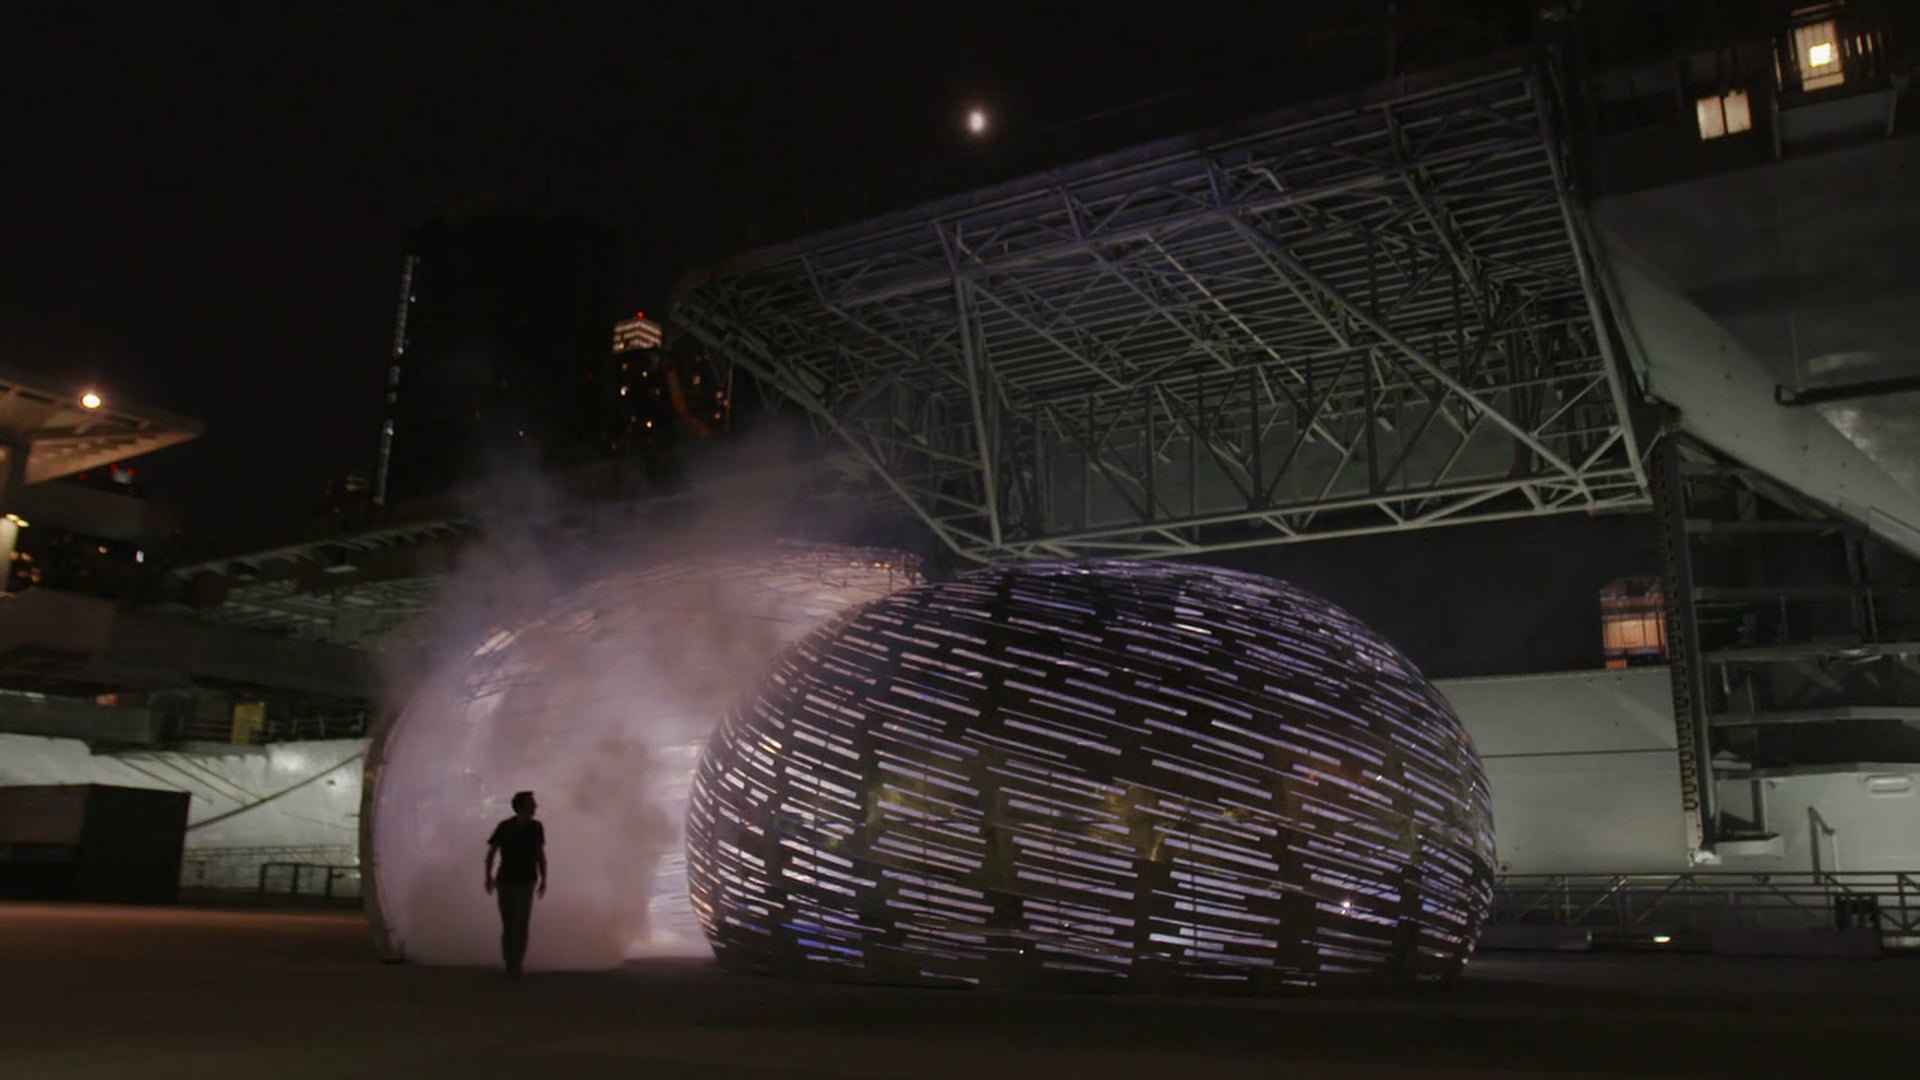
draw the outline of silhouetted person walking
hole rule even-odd
[[[544,896],[547,880],[547,864],[544,848],[544,826],[532,817],[537,807],[532,791],[521,791],[511,798],[514,816],[499,823],[490,837],[486,863],[485,888],[496,896],[502,923],[502,952],[507,974],[514,978],[520,974],[528,941],[531,910],[536,895]]]

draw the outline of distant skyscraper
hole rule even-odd
[[[607,326],[616,311],[620,283],[619,234],[610,228],[576,218],[490,213],[439,218],[410,233],[402,264],[374,498],[382,503],[433,494],[475,477],[502,454],[563,463],[601,452],[612,421],[607,404]]]
[[[728,431],[732,374],[730,367],[713,363],[705,354],[685,349],[666,349],[661,326],[641,313],[614,324],[609,392],[613,419],[606,446],[613,453],[657,455],[685,439],[706,440]]]
[[[617,355],[630,352],[651,350],[659,347],[663,339],[662,329],[659,324],[645,317],[644,312],[640,312],[630,319],[624,319],[614,324],[613,332],[613,352]]]

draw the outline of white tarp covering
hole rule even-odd
[[[273,861],[339,865],[357,864],[362,765],[367,740],[338,740],[275,744],[264,748],[235,748],[233,754],[141,752],[116,755],[94,754],[79,740],[0,734],[0,785],[99,784],[184,791],[191,795],[183,884],[229,888],[256,888],[260,864]]]
[[[1483,756],[1492,789],[1498,857],[1502,873],[1676,872],[1688,869],[1667,670],[1641,669],[1439,681]],[[356,860],[364,740],[292,743],[229,755],[145,753],[129,757],[94,755],[76,740],[0,735],[0,785],[94,783],[183,790],[192,794],[186,882],[253,887],[260,862],[275,858]],[[1773,853],[1724,857],[1724,870],[1805,872],[1812,860],[1810,805],[1837,835],[1819,837],[1822,868],[1855,872],[1920,866],[1920,767],[1866,766],[1824,775],[1781,776],[1765,781],[1768,823],[1782,839]],[[1751,816],[1746,781],[1722,782],[1721,801],[1729,812]],[[475,820],[472,845],[462,852],[478,889],[482,842],[493,818]],[[673,889],[684,877],[679,858],[661,866],[661,886]],[[541,813],[557,829],[566,827],[552,805]],[[675,783],[670,794],[684,799],[684,784]],[[681,766],[693,765],[689,746]]]

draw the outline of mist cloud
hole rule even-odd
[[[551,889],[535,908],[527,965],[535,969],[601,969],[650,952],[706,951],[685,901],[681,833],[688,779],[701,745],[730,704],[756,687],[782,647],[834,615],[911,583],[904,559],[885,552],[784,542],[792,491],[781,475],[732,470],[707,482],[708,499],[653,519],[607,520],[611,512],[572,502],[533,476],[506,473],[487,486],[486,539],[467,550],[433,613],[386,655],[388,729],[377,739],[371,773],[372,872],[390,941],[411,961],[476,965],[499,963],[498,916],[482,885],[485,840],[517,789],[537,791],[548,836]]]

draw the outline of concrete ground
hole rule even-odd
[[[1137,1078],[1603,1075],[1857,1076],[1914,1074],[1913,1019],[1920,1004],[1920,960],[1739,960],[1688,955],[1480,956],[1461,983],[1446,992],[1323,999],[1080,997],[841,987],[731,976],[706,963],[661,960],[601,974],[533,974],[515,984],[490,971],[384,966],[374,961],[363,921],[354,914],[0,904],[0,1076],[37,1077],[597,1077],[1055,1077]]]

